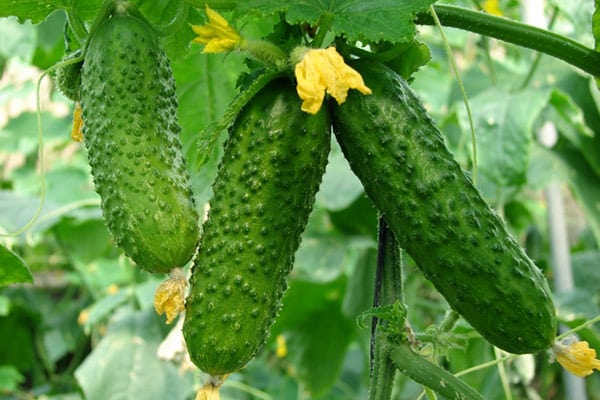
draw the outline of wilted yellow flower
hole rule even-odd
[[[210,376],[208,382],[204,384],[200,390],[197,393],[195,400],[220,400],[219,390],[227,376],[228,375],[222,376]]]
[[[503,13],[499,6],[499,1],[497,0],[485,0],[483,4],[482,5],[483,10],[489,14],[495,15],[498,16],[503,16]]]
[[[365,85],[361,76],[358,72],[347,65],[342,57],[333,46],[326,49],[312,49],[307,51],[302,59],[295,67],[295,74],[297,81],[297,90],[298,94],[303,101],[301,109],[307,113],[316,114],[319,110],[322,104],[326,92],[335,98],[339,105],[346,100],[348,89],[356,89],[365,94],[371,94],[371,90]]]
[[[83,127],[82,108],[80,103],[76,101],[73,116],[73,124],[71,134],[71,138],[76,141],[81,142],[83,141],[83,135],[82,131]]]
[[[185,289],[187,285],[187,282],[181,270],[177,268],[172,272],[168,278],[157,287],[154,299],[154,307],[158,315],[166,314],[166,323],[169,324],[185,309]]]
[[[206,12],[208,19],[208,23],[202,26],[192,25],[192,29],[198,36],[192,41],[205,45],[203,53],[213,53],[224,52],[232,50],[243,40],[235,29],[231,27],[226,19],[206,5]]]
[[[553,348],[556,359],[565,369],[577,376],[584,377],[592,374],[594,369],[600,370],[600,360],[596,359],[596,351],[588,346],[590,345],[585,341],[577,341],[569,342],[566,341],[562,342],[556,342]]]

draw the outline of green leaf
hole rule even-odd
[[[17,283],[27,282],[31,283],[33,282],[33,278],[29,269],[25,262],[18,256],[10,250],[0,244],[0,286],[4,286]]]
[[[0,20],[0,35],[3,39],[0,42],[0,55],[7,59],[16,58],[27,62],[31,60],[35,49],[36,40],[36,36],[35,28],[29,23],[20,24],[14,18]],[[3,10],[1,3],[4,0],[0,0],[0,10]],[[4,87],[0,92],[5,91]]]
[[[346,318],[342,311],[342,302],[346,280],[340,279],[327,284],[319,284],[301,281],[292,281],[283,301],[285,305],[272,330],[273,338],[282,333],[286,338],[289,358],[295,366],[299,377],[310,394],[309,398],[314,398],[325,393],[337,380],[348,346],[353,338],[356,327],[353,320]]]
[[[119,310],[109,325],[106,334],[75,372],[75,376],[80,384],[87,400],[119,399],[124,400],[134,399],[155,400],[185,400],[190,394],[191,384],[189,374],[183,375],[179,373],[176,365],[158,358],[157,349],[163,337],[160,323],[153,310],[137,311],[124,307]]]
[[[594,37],[595,43],[595,49],[600,52],[600,0],[595,0],[595,4],[594,11],[592,19],[592,32]]]
[[[333,17],[331,29],[336,36],[342,35],[350,41],[358,40],[376,42],[380,41],[399,42],[411,41],[415,33],[414,14],[426,11],[436,0],[334,0],[330,1],[314,0],[304,0],[289,2],[266,0],[249,0],[240,2],[237,9],[242,15],[249,12],[258,12],[264,15],[285,11],[287,21],[292,24],[308,23],[314,25],[318,23],[321,16],[326,15]]]
[[[551,112],[549,113],[548,117],[556,126],[560,134],[564,136],[574,146],[582,153],[587,161],[600,176],[600,159],[598,156],[600,153],[600,140],[594,137],[594,133],[587,125],[582,111],[569,95],[559,90],[555,89],[552,93],[550,99]]]
[[[338,211],[346,208],[356,200],[363,192],[363,188],[361,182],[352,172],[347,161],[340,149],[336,141],[333,140],[326,170],[318,193],[316,197],[316,202],[319,206],[332,211]]]
[[[580,152],[567,142],[560,142],[551,150],[538,149],[539,159],[545,159],[545,163],[536,167],[534,170],[530,171],[532,175],[530,182],[534,182],[539,185],[550,182],[566,182],[571,189],[578,203],[583,210],[586,216],[586,222],[590,227],[593,232],[597,242],[600,243],[600,201],[600,177],[587,162]]]
[[[64,8],[66,1],[64,0],[22,0],[18,1],[10,0],[0,0],[0,17],[16,16],[20,21],[24,21],[30,19],[32,23],[38,23],[44,19],[55,10]]]
[[[477,137],[478,164],[479,172],[496,185],[504,187],[509,186],[518,186],[525,183],[530,157],[530,147],[533,137],[532,128],[537,117],[547,103],[549,95],[548,90],[528,89],[520,92],[512,93],[499,88],[492,88],[468,100],[472,106],[473,120]],[[469,126],[465,111],[460,111],[460,122],[463,130],[469,133]]]
[[[0,393],[4,393],[9,392],[16,390],[19,384],[23,382],[25,378],[14,366],[6,365],[2,365],[0,368]]]

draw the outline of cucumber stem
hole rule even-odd
[[[388,353],[390,358],[398,370],[412,379],[428,388],[449,399],[480,400],[484,399],[481,395],[470,386],[444,369],[428,361],[410,348],[409,344],[403,343],[404,344],[393,345]]]
[[[562,60],[594,76],[600,76],[600,53],[580,43],[562,35],[509,19],[471,10],[461,7],[439,4],[434,6],[435,11],[442,25],[461,29],[495,38],[500,40],[547,54]],[[434,19],[430,13],[419,13],[416,19],[416,24],[427,25],[434,25]]]
[[[401,250],[395,236],[385,221],[383,217],[379,217],[379,226],[378,250],[374,297],[374,307],[392,304],[398,301],[403,302],[402,267],[402,259]],[[386,338],[386,334],[380,329],[380,325],[385,324],[385,321],[380,321],[373,316],[371,334],[371,377],[369,395],[369,400],[384,400],[391,399],[394,378],[397,370],[388,356],[391,349]]]

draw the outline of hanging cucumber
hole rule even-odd
[[[346,102],[340,106],[330,101],[335,135],[354,172],[363,183],[365,190],[394,232],[399,242],[452,307],[492,344],[511,353],[532,353],[550,348],[555,337],[557,323],[551,294],[544,276],[525,253],[456,162],[446,147],[442,136],[406,82],[397,74],[383,65],[362,61],[354,65],[373,92],[370,97],[350,92]]]
[[[83,109],[84,139],[96,189],[100,196],[104,218],[117,244],[140,267],[151,272],[166,272],[186,264],[194,254],[199,236],[198,219],[179,134],[181,129],[177,119],[177,100],[174,81],[167,57],[150,25],[140,17],[124,14],[114,11],[93,32],[85,53],[81,74],[81,101]]]
[[[312,116],[300,110],[301,102],[291,81],[285,77],[271,82],[254,97],[241,112],[230,130],[224,153],[213,188],[214,196],[210,203],[209,215],[205,223],[198,256],[193,267],[190,293],[187,299],[184,333],[191,359],[200,369],[212,375],[224,375],[240,369],[253,358],[264,343],[281,305],[281,299],[286,287],[286,277],[290,270],[326,166],[330,143],[330,124],[326,109]]]

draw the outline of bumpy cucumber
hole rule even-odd
[[[340,106],[331,101],[334,132],[354,172],[362,182],[366,192],[380,211],[403,247],[452,307],[491,343],[511,353],[532,353],[551,347],[556,331],[556,319],[551,293],[543,275],[507,230],[504,224],[488,205],[457,163],[445,145],[443,138],[411,89],[401,77],[383,65],[360,61],[355,66],[374,93],[369,97],[351,91],[346,102]]]
[[[222,375],[238,370],[254,357],[267,338],[270,327],[278,312],[286,285],[286,277],[290,269],[325,169],[330,143],[330,122],[326,110],[310,116],[300,110],[301,103],[290,80],[283,78],[272,82],[259,92],[241,112],[230,130],[224,153],[213,188],[214,197],[211,201],[208,218],[204,225],[199,253],[193,267],[183,331],[192,361],[202,370],[213,375]]]
[[[195,251],[199,236],[198,216],[193,200],[191,186],[179,136],[180,128],[176,115],[177,101],[174,82],[168,60],[151,27],[144,21],[136,17],[125,15],[113,15],[104,22],[93,35],[87,48],[82,69],[81,101],[83,109],[84,139],[96,189],[100,196],[105,220],[118,246],[142,268],[151,272],[167,272],[188,262]]]

